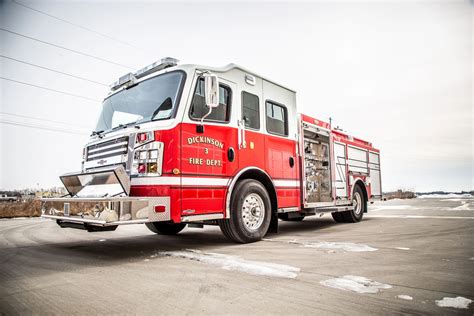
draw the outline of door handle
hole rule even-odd
[[[243,120],[239,120],[237,121],[238,129],[238,139],[239,149],[246,148],[245,129],[245,121]]]

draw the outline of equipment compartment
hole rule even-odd
[[[306,190],[305,203],[326,202],[333,202],[331,190],[331,181],[329,137],[313,132],[308,129],[304,129],[304,173],[306,185],[305,192]]]

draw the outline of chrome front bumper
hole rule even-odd
[[[113,226],[129,224],[135,224],[170,220],[170,197],[153,197],[149,198],[141,197],[122,197],[100,198],[69,198],[42,198],[42,213],[41,217],[56,220],[59,224],[62,222],[98,226]]]

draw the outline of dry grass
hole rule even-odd
[[[23,202],[0,202],[0,218],[28,217],[37,217],[41,215],[41,200],[30,200]],[[89,209],[93,209],[97,203],[75,202],[77,203],[71,203],[71,210],[70,208],[71,215],[79,213]],[[46,210],[52,207],[58,210],[63,210],[63,202],[48,202]]]
[[[41,215],[41,202],[37,200],[29,200],[25,202],[0,202],[0,218],[26,217],[36,217]]]

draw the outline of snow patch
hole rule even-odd
[[[370,252],[379,250],[377,249],[364,244],[360,244],[344,242],[317,242],[315,243],[301,243],[302,247],[310,248],[314,248],[330,250],[342,250],[348,252]]]
[[[452,193],[448,194],[437,194],[421,195],[416,198],[422,199],[431,198],[441,199],[460,198],[472,198],[472,195],[467,193],[465,194],[459,194]]]
[[[189,249],[182,251],[169,251],[159,252],[159,255],[182,258],[193,260],[220,267],[225,270],[230,270],[243,272],[254,275],[261,275],[273,277],[290,278],[296,278],[300,269],[292,266],[280,264],[271,263],[246,260],[236,256],[214,253],[207,253],[196,250]]]
[[[445,297],[441,300],[437,300],[435,301],[438,306],[443,307],[449,307],[463,309],[467,309],[472,300],[462,297],[459,296],[455,298]]]
[[[474,260],[474,257],[472,257],[468,260]]]
[[[398,295],[397,297],[404,300],[413,300],[413,297],[412,297],[408,295]]]
[[[393,286],[386,284],[380,283],[361,276],[345,275],[345,276],[338,278],[331,279],[319,282],[323,285],[329,287],[347,291],[352,291],[358,293],[367,293],[374,294],[378,292],[383,289],[389,289]]]
[[[404,247],[395,247],[395,249],[402,250],[410,250],[410,248]]]
[[[369,209],[369,211],[373,211],[390,210],[404,210],[409,209],[413,210],[418,209],[417,207],[413,207],[409,205],[379,205],[381,206],[377,206],[373,209]]]
[[[97,241],[102,242],[106,241],[106,239],[100,239]]]
[[[470,207],[469,203],[465,201],[462,201],[460,206],[456,207],[450,209],[450,211],[462,211],[466,210],[468,211],[473,210]]]

